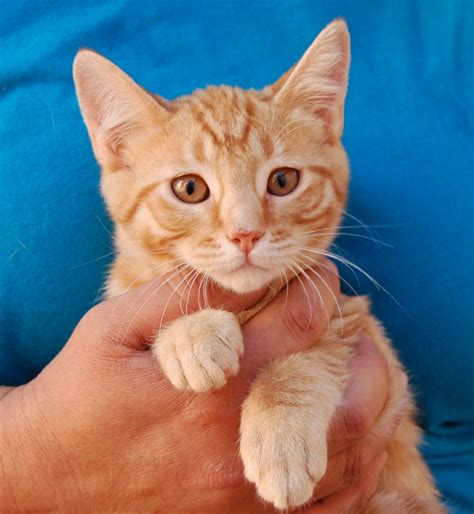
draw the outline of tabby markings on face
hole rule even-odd
[[[169,102],[142,89],[117,67],[96,53],[82,50],[77,57],[74,74],[82,112],[90,134],[96,156],[102,168],[102,191],[116,226],[117,259],[127,263],[127,277],[114,277],[125,287],[130,284],[130,275],[150,274],[163,261],[184,265],[234,291],[243,292],[262,287],[311,265],[318,256],[314,251],[328,249],[336,233],[346,199],[349,169],[346,155],[340,140],[343,121],[342,112],[347,80],[348,50],[341,41],[340,46],[313,45],[298,63],[277,82],[261,91],[225,86],[212,86]]]

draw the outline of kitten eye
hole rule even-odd
[[[186,203],[198,203],[202,202],[208,198],[210,194],[209,188],[204,180],[200,176],[192,174],[185,175],[175,178],[171,183],[172,189],[177,198]]]
[[[287,167],[279,168],[273,171],[268,179],[267,188],[268,193],[278,196],[283,196],[292,192],[298,184],[300,175],[299,171],[293,168]]]

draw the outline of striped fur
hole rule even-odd
[[[180,265],[235,292],[246,292],[265,286],[277,291],[282,277],[292,277],[301,267],[307,268],[316,250],[328,250],[339,225],[347,197],[349,165],[341,139],[350,54],[347,26],[340,20],[327,26],[299,62],[273,85],[258,91],[225,86],[211,87],[169,102],[142,89],[117,67],[92,51],[81,51],[75,60],[74,73],[79,100],[96,156],[102,168],[101,188],[115,226],[117,256],[107,281],[107,296],[118,295]],[[392,507],[400,514],[443,513],[431,476],[418,451],[419,431],[412,420],[414,408],[409,394],[399,380],[401,366],[378,322],[369,314],[367,300],[358,297],[341,299],[341,319],[331,320],[328,332],[311,350],[274,363],[258,378],[243,406],[241,449],[247,478],[255,483],[260,496],[280,508],[296,507],[308,501],[318,480],[325,473],[327,429],[346,387],[348,363],[359,332],[368,332],[387,358],[391,382],[388,403],[374,430],[379,433],[387,431],[395,419],[402,419],[389,450],[389,457],[378,491],[365,513],[384,514]],[[200,391],[223,385],[228,377],[224,370],[237,373],[242,340],[238,323],[230,313],[207,310],[177,320],[160,332],[153,348],[165,373],[175,386]],[[210,197],[202,203],[186,204],[177,199],[169,186],[174,177],[191,173],[200,175],[210,188]],[[300,182],[292,193],[280,197],[269,195],[266,190],[269,173],[284,166],[300,170]],[[208,349],[216,375],[192,367],[191,358],[179,362],[177,348],[191,357],[202,339],[216,342]],[[264,233],[247,258],[232,239],[232,233],[253,231]],[[242,313],[242,322],[253,313]]]

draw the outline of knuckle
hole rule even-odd
[[[343,480],[346,485],[351,485],[358,482],[362,476],[365,470],[366,464],[363,453],[357,448],[351,451],[350,450],[343,475]]]
[[[101,322],[100,321],[103,316],[101,306],[102,305],[98,304],[85,313],[77,325],[76,330],[81,333],[90,334],[95,333]]]
[[[123,319],[114,318],[111,314],[108,304],[102,303],[91,308],[82,318],[79,322],[76,328],[77,332],[83,340],[92,341],[100,341],[106,346],[115,343],[120,336]]]
[[[367,407],[360,405],[356,406],[351,406],[344,415],[344,419],[345,431],[350,439],[360,439],[369,434],[372,428],[373,422],[372,416],[369,412]]]
[[[315,318],[308,305],[294,305],[285,312],[282,313],[282,318],[288,334],[298,342],[304,342],[309,339],[311,339],[309,335],[314,331],[317,324]]]

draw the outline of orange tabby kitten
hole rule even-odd
[[[74,65],[74,76],[81,109],[102,174],[102,191],[115,224],[117,256],[108,280],[107,295],[113,296],[140,285],[160,274],[183,266],[239,294],[265,287],[276,293],[282,275],[291,276],[313,264],[329,248],[341,219],[347,195],[349,168],[341,139],[350,54],[349,34],[345,22],[338,19],[323,30],[298,63],[273,85],[259,91],[227,87],[210,87],[170,102],[143,90],[115,65],[88,49],[78,53]],[[366,297],[341,297],[341,314],[330,321],[329,329],[310,350],[274,362],[260,374],[243,405],[240,448],[247,478],[254,483],[260,497],[283,510],[307,503],[327,466],[327,429],[343,397],[353,345],[361,331],[368,332],[387,359],[392,382],[388,402],[373,432],[384,432],[398,417],[402,419],[389,448],[389,456],[378,489],[365,513],[444,513],[430,473],[417,449],[421,433],[413,421],[413,403],[403,384],[398,383],[401,366],[378,321],[370,313]],[[177,388],[202,392],[225,385],[228,376],[237,374],[243,345],[240,325],[246,318],[221,310],[205,309],[172,322],[159,333],[152,348],[165,374]]]

